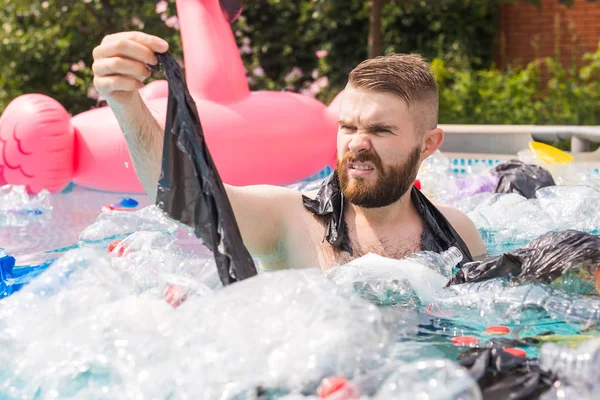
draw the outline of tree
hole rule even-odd
[[[368,57],[371,58],[375,57],[381,54],[381,40],[382,18],[382,14],[385,4],[389,2],[400,3],[400,6],[404,6],[410,1],[396,0],[368,0],[367,2],[370,6],[369,31],[368,42]],[[501,0],[495,2],[498,7],[502,5],[502,3],[513,4],[517,3],[521,0]],[[556,0],[561,4],[570,7],[574,4],[574,0]],[[542,0],[523,0],[528,3],[531,3],[539,7],[542,7]],[[479,0],[483,3],[492,3],[488,0]],[[597,0],[585,0],[588,2],[594,2]],[[434,0],[439,2],[441,0]]]

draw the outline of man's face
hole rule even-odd
[[[384,207],[396,201],[411,188],[418,171],[422,155],[421,135],[415,131],[415,125],[406,103],[400,98],[392,94],[374,92],[356,89],[348,85],[341,105],[337,141],[337,171],[341,188],[346,199],[355,205],[367,208]]]

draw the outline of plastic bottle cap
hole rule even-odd
[[[139,203],[134,199],[129,197],[125,197],[121,200],[120,204],[122,207],[127,208],[133,208],[137,207]]]
[[[108,247],[108,251],[109,253],[113,253],[114,249],[121,243],[121,240],[115,240],[111,242]],[[125,249],[125,247],[124,246],[120,246],[118,250],[116,255],[119,256],[123,256]]]
[[[176,308],[187,299],[187,290],[182,287],[177,285],[171,284],[167,288],[164,294],[166,301],[175,308]]]
[[[317,390],[317,394],[319,398],[326,398],[336,393],[336,399],[354,399],[357,395],[355,391],[350,387],[349,383],[346,378],[341,377],[333,376],[335,377],[324,378]]]
[[[459,346],[469,346],[473,345],[478,344],[478,340],[476,337],[470,336],[457,336],[452,339],[453,344]]]
[[[515,356],[520,357],[526,357],[527,355],[526,351],[522,349],[518,348],[505,348],[504,351]]]
[[[503,326],[497,325],[499,326],[490,326],[486,327],[485,332],[492,334],[502,335],[510,333],[510,328]]]

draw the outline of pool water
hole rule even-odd
[[[13,274],[14,284],[12,288],[4,285],[1,305],[9,304],[0,315],[0,342],[9,347],[0,359],[11,371],[0,369],[0,397],[10,399],[12,395],[37,393],[34,398],[56,397],[63,398],[114,398],[125,393],[132,398],[153,392],[146,376],[155,377],[170,373],[169,368],[179,369],[183,381],[164,382],[172,387],[163,398],[178,398],[176,387],[189,387],[192,368],[206,364],[185,358],[180,366],[169,353],[190,346],[200,346],[193,341],[196,334],[206,339],[208,333],[202,331],[200,335],[190,321],[203,324],[184,312],[185,306],[174,310],[161,308],[163,282],[174,281],[186,283],[185,278],[174,273],[192,264],[189,257],[177,262],[175,269],[161,270],[162,266],[152,266],[158,273],[156,278],[143,268],[144,260],[128,259],[127,263],[119,265],[130,275],[116,275],[114,292],[104,283],[105,294],[95,288],[75,287],[66,291],[63,299],[48,298],[49,309],[44,312],[45,300],[37,298],[22,285],[37,275],[35,290],[53,280],[43,283],[46,265],[72,250],[89,247],[104,254],[109,243],[116,238],[121,239],[134,232],[135,225],[123,230],[101,232],[89,240],[82,240],[82,232],[97,221],[103,206],[119,203],[125,196],[135,199],[139,204],[134,211],[143,209],[152,203],[146,195],[126,195],[94,191],[73,185],[61,193],[51,196],[52,211],[31,218],[29,223],[18,226],[4,226],[0,228],[0,248],[17,259]],[[470,345],[454,345],[453,338],[464,336],[475,336],[481,345],[493,337],[522,338],[545,334],[562,335],[571,340],[587,327],[582,324],[560,321],[534,310],[531,318],[523,318],[520,324],[506,323],[511,332],[502,335],[485,333],[487,323],[466,313],[464,321],[449,320],[430,312],[425,303],[415,306],[394,305],[378,307],[385,322],[393,358],[409,362],[429,358],[443,358],[453,360]],[[205,258],[211,255],[185,229],[159,226],[173,236],[181,249]],[[95,271],[96,279],[110,281],[103,273],[114,273],[109,264],[94,265],[93,256],[83,256],[83,266]],[[481,231],[493,255],[522,245],[495,242],[493,233]],[[41,332],[35,332],[37,323],[60,331],[56,318],[65,320],[61,335],[47,338]],[[218,359],[218,349],[226,351],[222,343],[215,343],[215,347],[197,354]],[[16,328],[6,324],[20,320],[8,314],[20,310],[25,311],[23,323]],[[40,368],[39,380],[30,375],[36,360],[48,364]],[[173,333],[173,324],[186,325],[191,335]],[[71,335],[99,335],[99,330],[111,340],[92,336],[88,342]],[[530,358],[538,355],[539,346],[522,347]],[[57,368],[76,368],[82,370],[61,373],[60,377],[52,378]],[[64,353],[66,345],[55,343],[65,335],[73,356]],[[115,295],[126,299],[120,307],[113,308]],[[165,358],[163,372],[153,371],[162,365],[150,359]],[[237,340],[243,340],[241,333],[221,333]],[[80,270],[74,269],[72,273],[84,282],[91,277],[79,278]],[[276,346],[248,342],[245,346]],[[177,348],[168,340],[170,334],[177,342]],[[128,318],[139,325],[134,326],[123,320]],[[289,356],[293,350],[277,350]],[[57,345],[55,352],[43,347]],[[82,300],[80,304],[71,304],[72,299]],[[329,170],[314,177],[325,177]],[[98,308],[88,311],[83,310],[89,306]],[[61,297],[61,288],[53,287]],[[68,309],[78,318],[70,318]],[[222,312],[216,305],[213,313]],[[10,348],[10,340],[15,341],[14,348]],[[236,360],[242,365],[249,360]],[[338,329],[323,325],[334,332]],[[71,279],[61,272],[61,278]],[[263,338],[274,342],[278,338]],[[337,354],[345,363],[349,360]],[[159,235],[157,243],[165,239]],[[107,346],[104,350],[93,346]],[[47,356],[38,355],[47,351]]]

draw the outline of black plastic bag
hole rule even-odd
[[[471,282],[475,282],[497,277],[508,277],[512,283],[536,282],[549,283],[553,282],[566,272],[576,268],[582,277],[593,277],[596,270],[600,264],[600,237],[584,232],[572,230],[557,232],[549,232],[532,241],[524,247],[513,252],[475,262],[465,264],[450,281],[449,285]]]
[[[526,342],[508,340],[504,341],[493,340],[486,343],[486,347],[471,349],[459,355],[459,364],[468,369],[473,377],[478,383],[484,399],[489,400],[520,399],[536,399],[550,388],[556,379],[553,375],[541,369],[536,361],[514,355],[502,349],[506,347],[512,347],[516,341],[520,345],[526,345]]]
[[[311,199],[303,195],[303,203],[306,208],[317,216],[322,218],[326,224],[325,238],[332,246],[338,250],[347,252],[352,255],[352,250],[344,219],[344,197],[339,185],[339,180],[335,171],[322,183],[315,199]],[[459,265],[472,261],[472,256],[467,246],[460,236],[445,217],[414,185],[411,190],[411,200],[426,224],[421,239],[421,250],[441,253],[454,246],[462,252],[463,258]]]
[[[240,232],[222,182],[207,147],[195,104],[184,81],[183,72],[171,53],[156,53],[165,74],[169,89],[161,175],[158,185],[156,204],[170,217],[194,229],[194,233],[213,252],[221,282],[225,285],[257,275],[257,271],[253,261],[242,240]]]
[[[529,199],[534,198],[537,190],[544,187],[555,186],[555,182],[551,174],[544,169],[536,165],[526,164],[518,160],[511,160],[499,164],[490,172],[500,178],[494,193],[517,193]]]

